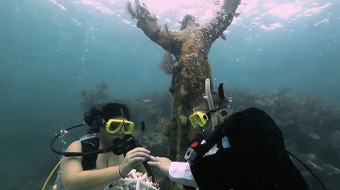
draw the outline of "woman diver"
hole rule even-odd
[[[119,145],[123,145],[116,140],[128,136],[132,133],[134,127],[134,123],[130,121],[130,116],[128,108],[125,105],[117,103],[109,103],[100,108],[92,108],[89,112],[85,113],[84,118],[86,124],[91,127],[87,136],[70,144],[67,149],[61,161],[60,169],[62,188],[66,190],[75,190],[79,189],[83,190],[90,189],[103,189],[110,184],[117,182],[121,178],[127,175],[131,170],[135,168],[139,171],[144,172],[146,171],[142,164],[144,162],[149,158],[150,151],[142,147],[132,146],[130,150],[116,150],[112,148],[117,141]],[[71,153],[74,152],[94,152],[94,154],[83,154],[80,156],[67,156],[67,153]],[[98,154],[98,150],[104,150],[107,149],[107,150]]]

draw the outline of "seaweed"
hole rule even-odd
[[[175,56],[168,52],[165,52],[163,56],[163,58],[160,64],[160,67],[165,74],[171,75],[173,74],[175,69],[177,65],[177,61],[175,57]]]

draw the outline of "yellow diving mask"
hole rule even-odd
[[[105,126],[108,133],[113,134],[117,133],[120,130],[122,130],[124,134],[131,134],[134,128],[134,123],[131,121],[119,119],[110,119],[106,122]]]
[[[189,121],[190,119],[191,125],[195,128],[199,127],[197,126],[204,127],[209,119],[208,114],[203,112],[194,112],[193,114],[189,116]]]

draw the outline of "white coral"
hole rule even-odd
[[[146,172],[145,174],[138,172],[134,169],[132,170],[131,170],[127,177],[120,179],[120,184],[123,189],[145,190],[159,190],[158,185],[157,183],[153,183],[150,176],[149,178]]]

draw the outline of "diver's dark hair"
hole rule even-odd
[[[126,105],[118,103],[108,103],[102,107],[102,113],[101,115],[104,120],[107,121],[111,118],[118,117],[120,116],[125,118],[129,120],[130,120],[130,116],[129,111]]]
[[[101,116],[101,112],[100,108],[96,107],[92,107],[89,111],[84,113],[84,118],[83,118],[85,123],[87,124],[85,125],[92,126],[101,126],[102,124],[100,114]]]
[[[118,103],[108,103],[102,107],[99,107],[101,106],[91,108],[90,111],[84,113],[84,121],[87,125],[92,127],[101,126],[103,125],[102,119],[106,120],[107,122],[110,118],[119,117],[119,116],[124,117],[129,120],[130,120],[130,116],[129,111],[126,105]]]

